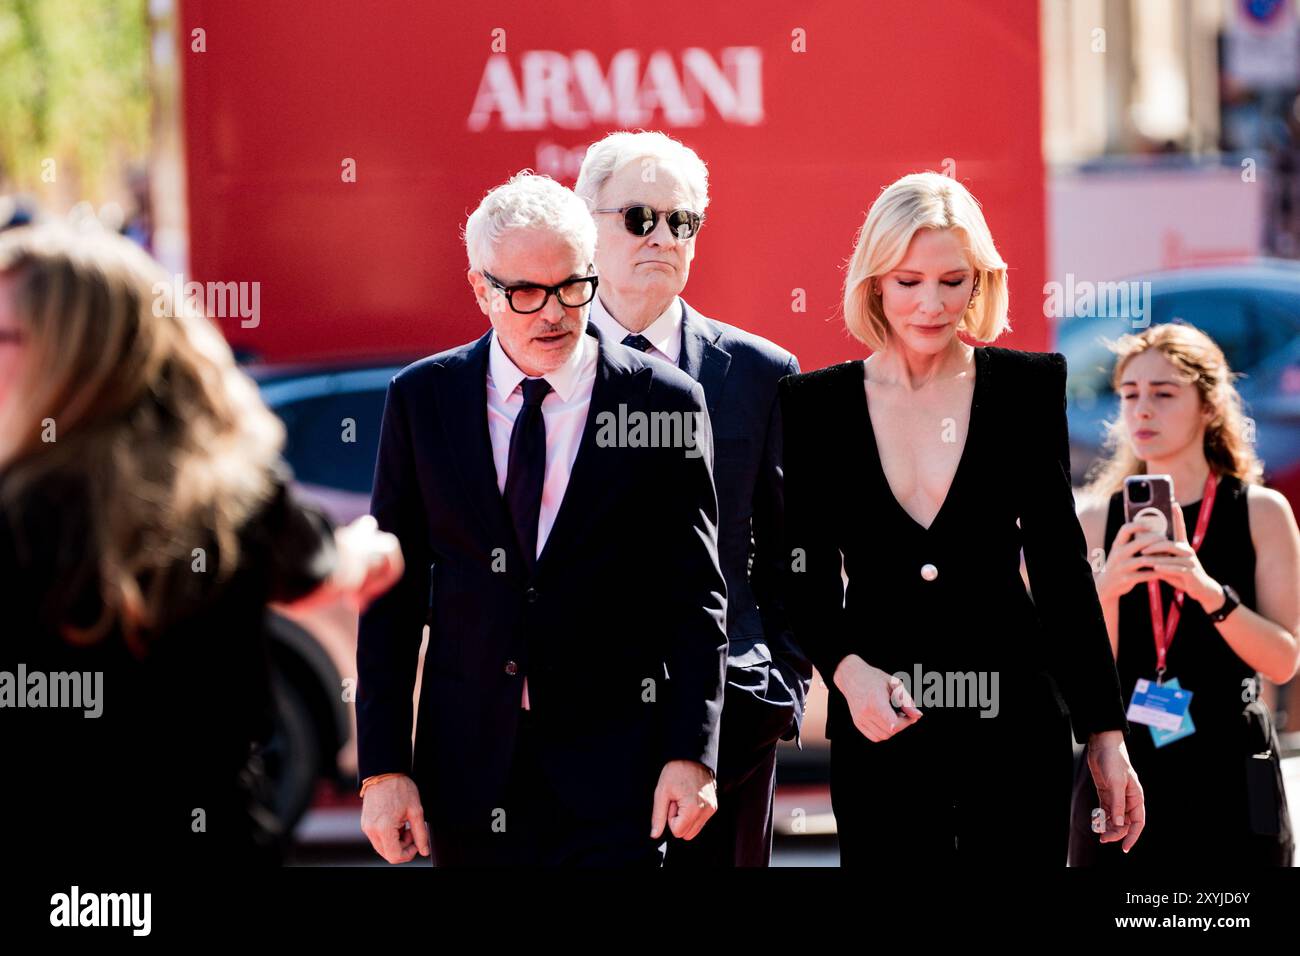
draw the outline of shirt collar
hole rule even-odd
[[[578,335],[579,342],[564,365],[543,376],[563,402],[568,402],[576,390],[581,374],[595,355],[593,348],[595,344],[585,330]],[[493,329],[489,350],[489,373],[491,380],[499,395],[504,399],[512,395],[526,376],[509,357],[500,343],[499,338]]]
[[[683,311],[680,297],[675,296],[667,308],[641,334],[660,352],[676,364],[681,350],[681,332]],[[618,322],[605,307],[598,292],[591,305],[590,319],[606,340],[621,343],[626,336],[633,333]]]

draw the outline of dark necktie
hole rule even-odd
[[[649,340],[641,334],[628,334],[622,341],[622,345],[635,349],[646,354],[653,347]]]
[[[504,495],[520,549],[529,569],[535,565],[540,509],[545,471],[546,440],[544,420],[541,405],[552,386],[543,378],[525,378],[522,383],[524,401],[512,427]]]

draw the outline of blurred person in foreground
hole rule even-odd
[[[1300,658],[1300,532],[1287,498],[1261,484],[1262,466],[1246,436],[1247,425],[1233,375],[1219,346],[1199,329],[1170,322],[1122,338],[1112,346],[1118,357],[1112,381],[1119,398],[1119,415],[1111,427],[1112,456],[1099,464],[1079,515],[1091,552],[1107,556],[1095,580],[1125,700],[1132,699],[1139,680],[1160,681],[1192,694],[1183,723],[1173,731],[1138,725],[1128,745],[1143,784],[1151,819],[1141,844],[1129,858],[1089,838],[1090,812],[1097,804],[1093,782],[1081,773],[1076,780],[1070,860],[1073,865],[1291,866],[1294,847],[1277,738],[1269,709],[1258,694],[1260,674],[1279,685],[1294,677]],[[1173,538],[1124,517],[1124,479],[1142,474],[1170,476],[1173,487]]]
[[[702,315],[682,299],[708,201],[708,169],[693,149],[659,132],[616,132],[590,146],[574,189],[595,211],[598,231],[596,266],[601,285],[591,305],[591,320],[606,340],[617,341],[682,369],[703,387],[717,450],[713,467],[719,506],[719,554],[727,586],[728,659],[719,760],[718,813],[694,841],[671,841],[664,865],[763,866],[770,865],[778,740],[798,739],[804,703],[811,680],[811,665],[792,639],[780,593],[784,563],[781,437],[777,382],[800,369],[793,355],[757,335]],[[674,492],[659,488],[645,520],[657,520],[660,501]]]
[[[7,857],[64,865],[193,867],[277,862],[282,845],[260,793],[255,750],[269,732],[271,702],[263,620],[269,602],[314,602],[346,598],[359,607],[398,578],[402,563],[395,539],[377,532],[370,518],[334,533],[324,516],[294,500],[280,455],[284,429],[240,370],[216,327],[187,305],[169,300],[170,280],[147,254],[123,237],[44,225],[0,234],[0,592],[4,621],[0,650],[0,758],[9,776],[0,813]]]
[[[712,441],[702,388],[682,371],[601,336],[587,321],[598,280],[592,271],[597,229],[583,200],[550,178],[522,173],[489,192],[465,223],[469,285],[491,327],[478,340],[423,359],[398,373],[388,386],[372,503],[380,527],[397,534],[407,559],[407,574],[362,617],[358,649],[358,749],[363,795],[362,829],[390,864],[432,854],[438,866],[658,866],[667,835],[693,840],[716,810],[715,781],[725,652],[726,585],[719,566]],[[412,752],[413,695],[423,627],[430,626]],[[647,419],[677,426],[650,444]]]

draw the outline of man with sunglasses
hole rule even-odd
[[[667,866],[766,866],[770,864],[777,742],[798,738],[804,702],[811,679],[811,664],[792,639],[779,589],[784,567],[781,442],[777,383],[783,376],[800,372],[794,356],[765,339],[701,315],[682,300],[708,200],[707,170],[695,151],[659,132],[617,132],[589,147],[574,190],[594,209],[598,230],[596,263],[599,285],[590,316],[605,341],[618,341],[683,370],[703,387],[716,447],[714,473],[720,514],[719,551],[727,588],[728,664],[718,774],[718,812],[696,840],[669,842]],[[654,522],[676,491],[665,485],[647,503],[646,522]]]
[[[397,534],[407,563],[403,580],[362,615],[358,649],[358,739],[364,831],[385,860],[399,864],[431,851],[438,865],[660,865],[667,835],[694,840],[716,808],[714,778],[726,651],[725,584],[718,562],[712,443],[701,386],[680,371],[598,337],[586,320],[599,281],[592,273],[596,231],[589,209],[575,194],[546,177],[521,174],[489,193],[464,226],[471,288],[492,328],[477,341],[416,362],[389,383],[371,506],[380,528]],[[605,438],[601,422],[633,413],[674,416],[697,424],[690,449]],[[429,626],[412,755],[412,698],[423,625]],[[645,522],[646,497],[662,486],[674,491]]]

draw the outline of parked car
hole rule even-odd
[[[1267,482],[1284,493],[1300,513],[1300,262],[1263,260],[1247,264],[1181,270],[1136,278],[1151,282],[1146,318],[1155,325],[1180,319],[1208,333],[1223,349],[1231,368],[1243,374],[1237,384],[1255,428],[1256,450],[1265,465]],[[1071,465],[1077,483],[1101,454],[1105,436],[1104,421],[1117,417],[1119,404],[1109,384],[1115,360],[1103,342],[1137,330],[1132,319],[1118,315],[1107,315],[1102,307],[1097,316],[1078,316],[1062,320],[1057,329],[1057,348],[1068,360],[1067,409],[1071,440]]]

